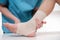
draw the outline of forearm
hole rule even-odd
[[[0,10],[3,14],[4,15],[9,18],[13,20],[14,21],[18,20],[18,18],[17,18],[5,7],[0,6]]]

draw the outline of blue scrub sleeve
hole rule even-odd
[[[39,8],[43,0],[38,0],[36,7],[38,7]]]
[[[0,5],[3,5],[1,4],[6,5],[7,4],[7,0],[0,0]]]

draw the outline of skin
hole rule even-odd
[[[12,20],[16,23],[19,23],[21,21],[13,15],[12,14],[5,6],[6,5],[0,5],[0,10],[3,14],[4,15]]]
[[[56,1],[60,6],[60,0],[56,0]]]
[[[41,5],[38,10],[41,10],[45,12],[47,16],[51,13],[54,7],[56,2],[59,3],[59,0],[58,1],[56,0],[43,0],[42,4]],[[15,33],[16,32],[16,24],[9,25],[11,24],[8,23],[4,23],[4,24],[10,31]],[[29,35],[27,36],[34,36],[35,32],[34,32]],[[35,22],[38,23],[39,25],[43,23]],[[15,27],[13,27],[14,25]],[[13,31],[14,29],[15,31]],[[47,8],[47,6],[48,6],[48,7]],[[38,26],[38,25],[37,24],[37,26]]]
[[[4,15],[12,20],[16,23],[20,23],[20,20],[16,17],[7,9],[5,5],[1,4],[3,5],[0,5],[0,10],[3,14]],[[35,12],[37,9],[35,10],[34,8]]]
[[[47,15],[49,15],[52,11],[55,5],[56,1],[57,0],[44,0],[41,5],[39,9],[40,10],[44,11],[46,14]]]
[[[14,21],[16,25],[17,23],[21,23],[19,19],[16,17],[7,9],[6,5],[4,5],[4,4],[0,5],[0,12],[2,12],[2,14]],[[13,24],[11,26],[7,24],[6,26],[4,23],[5,27],[7,27],[10,31],[15,33],[16,32],[16,27],[12,27],[12,26],[16,26]],[[45,22],[41,22],[41,23],[39,23],[36,21],[36,23],[37,25],[36,25],[37,29],[40,28],[41,25],[43,25],[43,23],[45,23]],[[14,29],[14,31],[12,31]],[[31,35],[32,35],[33,33]],[[36,10],[35,10],[36,11]],[[40,25],[39,24],[40,24]],[[39,25],[39,26],[38,25]]]

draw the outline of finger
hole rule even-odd
[[[39,26],[40,29],[43,25],[43,23],[41,23],[37,26]]]
[[[37,25],[36,24],[37,28],[38,29],[42,27],[44,22],[39,21],[41,20],[36,19],[36,23]]]
[[[43,25],[44,24],[46,24],[46,21],[42,21],[40,24],[41,25],[38,25],[40,29]]]
[[[46,24],[46,21],[42,21],[43,24]]]

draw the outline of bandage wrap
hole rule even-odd
[[[38,10],[34,16],[33,15],[32,19],[25,23],[20,23],[22,24],[19,23],[17,28],[17,32],[15,33],[18,33],[20,35],[27,35],[31,34],[31,33],[36,31],[36,22],[34,20],[37,18],[41,21],[46,17],[46,13],[42,11]],[[26,25],[27,24],[29,25]]]
[[[35,19],[36,18],[40,20],[41,21],[47,16],[46,13],[40,10],[39,9],[33,17]]]
[[[36,25],[35,25],[31,23],[30,27],[29,25],[25,25],[25,24],[21,23],[21,25],[20,24],[18,24],[17,32],[19,35],[25,35],[26,36],[29,35],[31,33],[36,31]],[[32,27],[32,26],[34,26]],[[22,26],[21,25],[22,25]],[[21,26],[21,27],[20,26]]]

